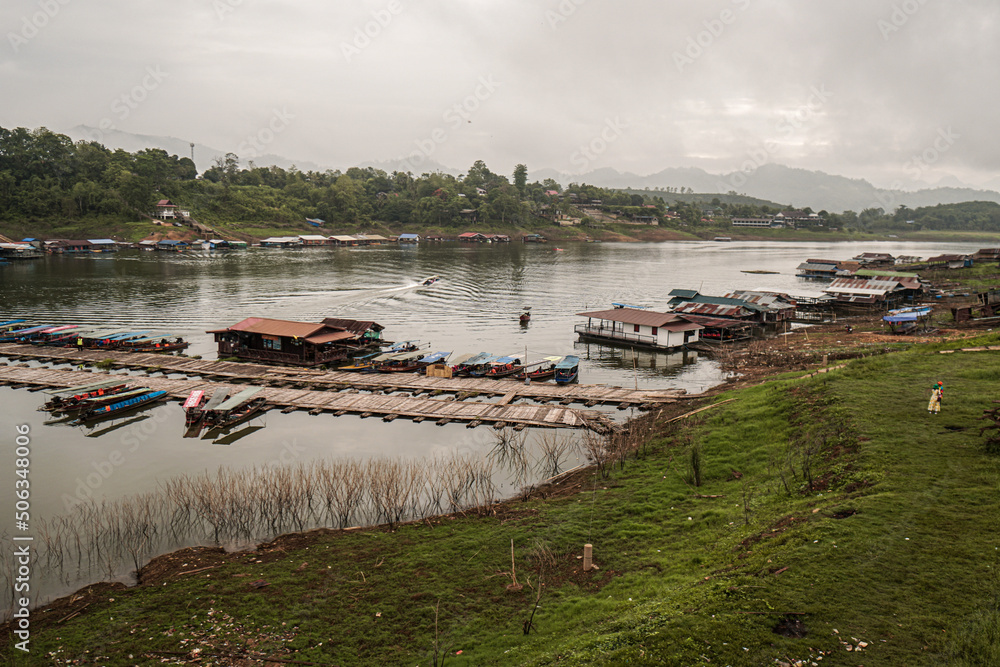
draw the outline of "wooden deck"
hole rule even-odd
[[[558,402],[564,405],[579,403],[590,407],[601,404],[621,407],[652,407],[658,404],[674,402],[686,392],[682,390],[639,390],[600,385],[573,384],[565,385],[537,382],[527,385],[520,381],[509,379],[461,378],[433,378],[411,373],[380,374],[314,370],[258,364],[197,359],[171,355],[46,347],[18,344],[0,344],[0,356],[12,359],[36,360],[48,363],[93,364],[108,360],[116,367],[201,377],[214,380],[251,383],[259,386],[290,387],[335,390],[353,390],[384,393],[407,392],[415,396],[450,394],[460,398],[502,396],[509,404],[518,400],[529,400],[541,403]]]
[[[313,415],[328,411],[336,416],[351,413],[364,417],[378,415],[388,422],[400,416],[418,421],[433,420],[440,425],[459,421],[471,427],[487,423],[499,428],[508,425],[520,429],[528,426],[554,428],[585,428],[604,433],[614,428],[614,423],[604,414],[594,411],[555,406],[467,401],[456,400],[452,397],[440,398],[423,398],[304,389],[265,387],[261,393],[272,407],[285,407],[284,411],[307,410]],[[72,387],[96,381],[109,374],[77,370],[62,370],[45,367],[37,367],[0,365],[0,383],[17,387]],[[245,384],[210,383],[200,379],[182,379],[163,377],[131,377],[134,382],[153,389],[166,391],[172,399],[184,400],[195,388],[207,391],[226,386],[234,393],[246,388]]]

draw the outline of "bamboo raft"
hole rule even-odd
[[[109,360],[115,367],[167,373],[176,373],[222,381],[245,382],[260,386],[309,388],[333,390],[350,389],[381,393],[404,392],[435,395],[452,394],[461,399],[476,396],[501,396],[509,402],[522,399],[540,402],[580,403],[590,407],[597,405],[615,405],[622,408],[643,406],[649,408],[658,404],[674,402],[686,392],[682,390],[637,390],[611,386],[579,384],[555,385],[536,382],[529,385],[515,380],[499,380],[484,378],[438,378],[412,374],[369,374],[314,370],[238,362],[203,360],[180,356],[66,348],[44,348],[21,344],[0,344],[0,355],[12,359],[36,360],[50,363],[93,364]]]
[[[266,398],[269,407],[282,407],[308,411],[312,414],[330,412],[337,416],[350,413],[365,416],[379,415],[386,421],[405,416],[415,421],[433,420],[439,425],[458,421],[472,427],[489,422],[496,428],[510,425],[519,430],[527,426],[554,428],[583,428],[605,433],[615,429],[614,422],[600,412],[556,406],[502,403],[466,402],[449,398],[442,399],[283,388],[266,387],[260,394]],[[17,387],[73,387],[95,379],[95,374],[87,371],[67,370],[38,367],[0,365],[0,383]],[[141,383],[150,389],[165,391],[171,399],[183,400],[195,389],[207,391],[226,386],[234,393],[246,387],[234,384],[207,383],[199,379],[179,379],[163,377],[145,377]],[[96,377],[110,377],[98,373]]]

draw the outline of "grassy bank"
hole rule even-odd
[[[995,398],[1000,361],[990,352],[938,353],[959,343],[946,343],[854,361],[826,374],[785,376],[646,418],[647,439],[621,466],[577,475],[531,500],[399,527],[290,536],[246,554],[194,549],[159,559],[143,571],[143,585],[126,590],[98,586],[33,617],[31,656],[61,665],[75,659],[107,665],[143,664],[163,659],[188,660],[197,648],[204,664],[243,664],[231,656],[266,655],[318,664],[543,664],[761,664],[824,657],[822,664],[896,665],[995,664],[1000,660],[996,532],[1000,525],[1000,459],[983,454],[978,419]],[[929,386],[938,379],[946,384],[942,414],[926,413]],[[584,543],[593,543],[596,571],[583,573],[580,558]],[[3,652],[13,664],[32,664],[8,646]],[[707,405],[715,406],[675,422],[669,417]],[[1000,342],[991,334],[961,346]]]

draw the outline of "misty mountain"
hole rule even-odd
[[[160,148],[169,154],[181,157],[192,157],[191,142],[173,137],[137,134],[115,130],[104,130],[84,125],[79,125],[63,132],[74,141],[96,141],[113,150],[120,149],[133,153],[149,148]],[[308,161],[297,161],[273,154],[265,154],[251,157],[245,153],[241,155],[238,146],[224,150],[196,143],[194,147],[194,161],[200,173],[212,167],[216,158],[221,157],[230,152],[237,154],[240,159],[240,165],[246,168],[251,160],[256,166],[276,166],[286,169],[294,167],[301,171],[324,171],[328,168]]]
[[[816,211],[841,212],[845,210],[861,211],[867,208],[882,208],[888,212],[901,205],[913,207],[974,201],[991,201],[1000,203],[1000,192],[953,186],[954,181],[942,181],[950,185],[903,192],[877,188],[868,181],[774,164],[764,164],[748,174],[741,171],[713,175],[699,168],[670,168],[645,176],[605,168],[582,174],[568,174],[549,169],[542,169],[528,173],[531,181],[551,178],[562,185],[573,183],[586,183],[602,187],[652,190],[659,188],[690,188],[697,193],[735,193],[756,198],[782,202],[797,208],[810,207]]]
[[[896,191],[877,188],[868,181],[775,164],[763,164],[747,174],[741,171],[713,174],[699,168],[668,168],[645,176],[603,167],[583,174],[570,174],[546,168],[529,171],[529,181],[541,181],[550,178],[563,186],[573,183],[585,183],[608,188],[645,190],[690,188],[696,193],[734,193],[765,200],[780,202],[796,208],[809,207],[816,211],[841,212],[847,210],[859,212],[867,208],[881,208],[890,212],[902,204],[911,208],[971,201],[990,201],[1000,203],[1000,193],[995,189],[977,189],[963,186],[957,179],[944,178],[936,186],[909,191]],[[135,152],[148,148],[160,148],[178,156],[191,156],[191,143],[180,138],[138,134],[79,125],[64,133],[74,140],[96,140],[110,148]],[[357,166],[381,169],[387,172],[410,171],[416,174],[439,172],[460,176],[464,171],[427,159],[414,167],[401,160],[367,161]],[[242,167],[251,160],[236,147],[226,150],[195,143],[194,160],[200,172],[210,168],[216,158],[232,152],[240,156]],[[302,171],[324,171],[332,167],[271,154],[251,158],[256,166],[274,165],[287,169],[294,166]],[[1000,190],[999,178],[987,184]],[[670,193],[663,192],[664,198],[670,202]]]

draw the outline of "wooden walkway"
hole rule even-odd
[[[204,360],[172,355],[47,347],[19,344],[0,344],[0,355],[12,359],[36,360],[48,363],[93,364],[109,360],[115,367],[189,375],[218,381],[245,382],[260,386],[365,391],[383,393],[408,392],[414,395],[455,395],[459,398],[502,396],[509,403],[518,400],[529,400],[541,403],[556,402],[566,405],[577,403],[590,407],[597,405],[615,405],[620,408],[637,407],[651,408],[658,404],[674,402],[686,392],[682,390],[637,390],[611,386],[578,384],[560,385],[549,383],[534,382],[529,385],[510,379],[462,378],[434,378],[412,373],[361,373],[316,370],[248,363]]]
[[[301,389],[266,387],[261,393],[272,407],[285,407],[284,411],[307,410],[312,414],[328,412],[338,416],[345,414],[359,414],[363,417],[380,415],[386,422],[402,416],[417,421],[433,420],[439,425],[460,421],[471,427],[487,423],[497,428],[511,426],[519,430],[527,426],[555,428],[585,428],[604,433],[614,429],[614,422],[606,415],[596,411],[580,410],[558,406],[462,401],[452,398],[422,398]],[[0,365],[0,383],[17,387],[65,387],[78,386],[96,381],[109,374],[75,370],[58,370],[54,368]],[[194,389],[212,390],[218,387],[228,387],[234,394],[246,385],[213,383],[198,379],[181,379],[162,377],[136,377],[117,375],[124,379],[129,378],[139,385],[167,392],[172,399],[184,400]]]

